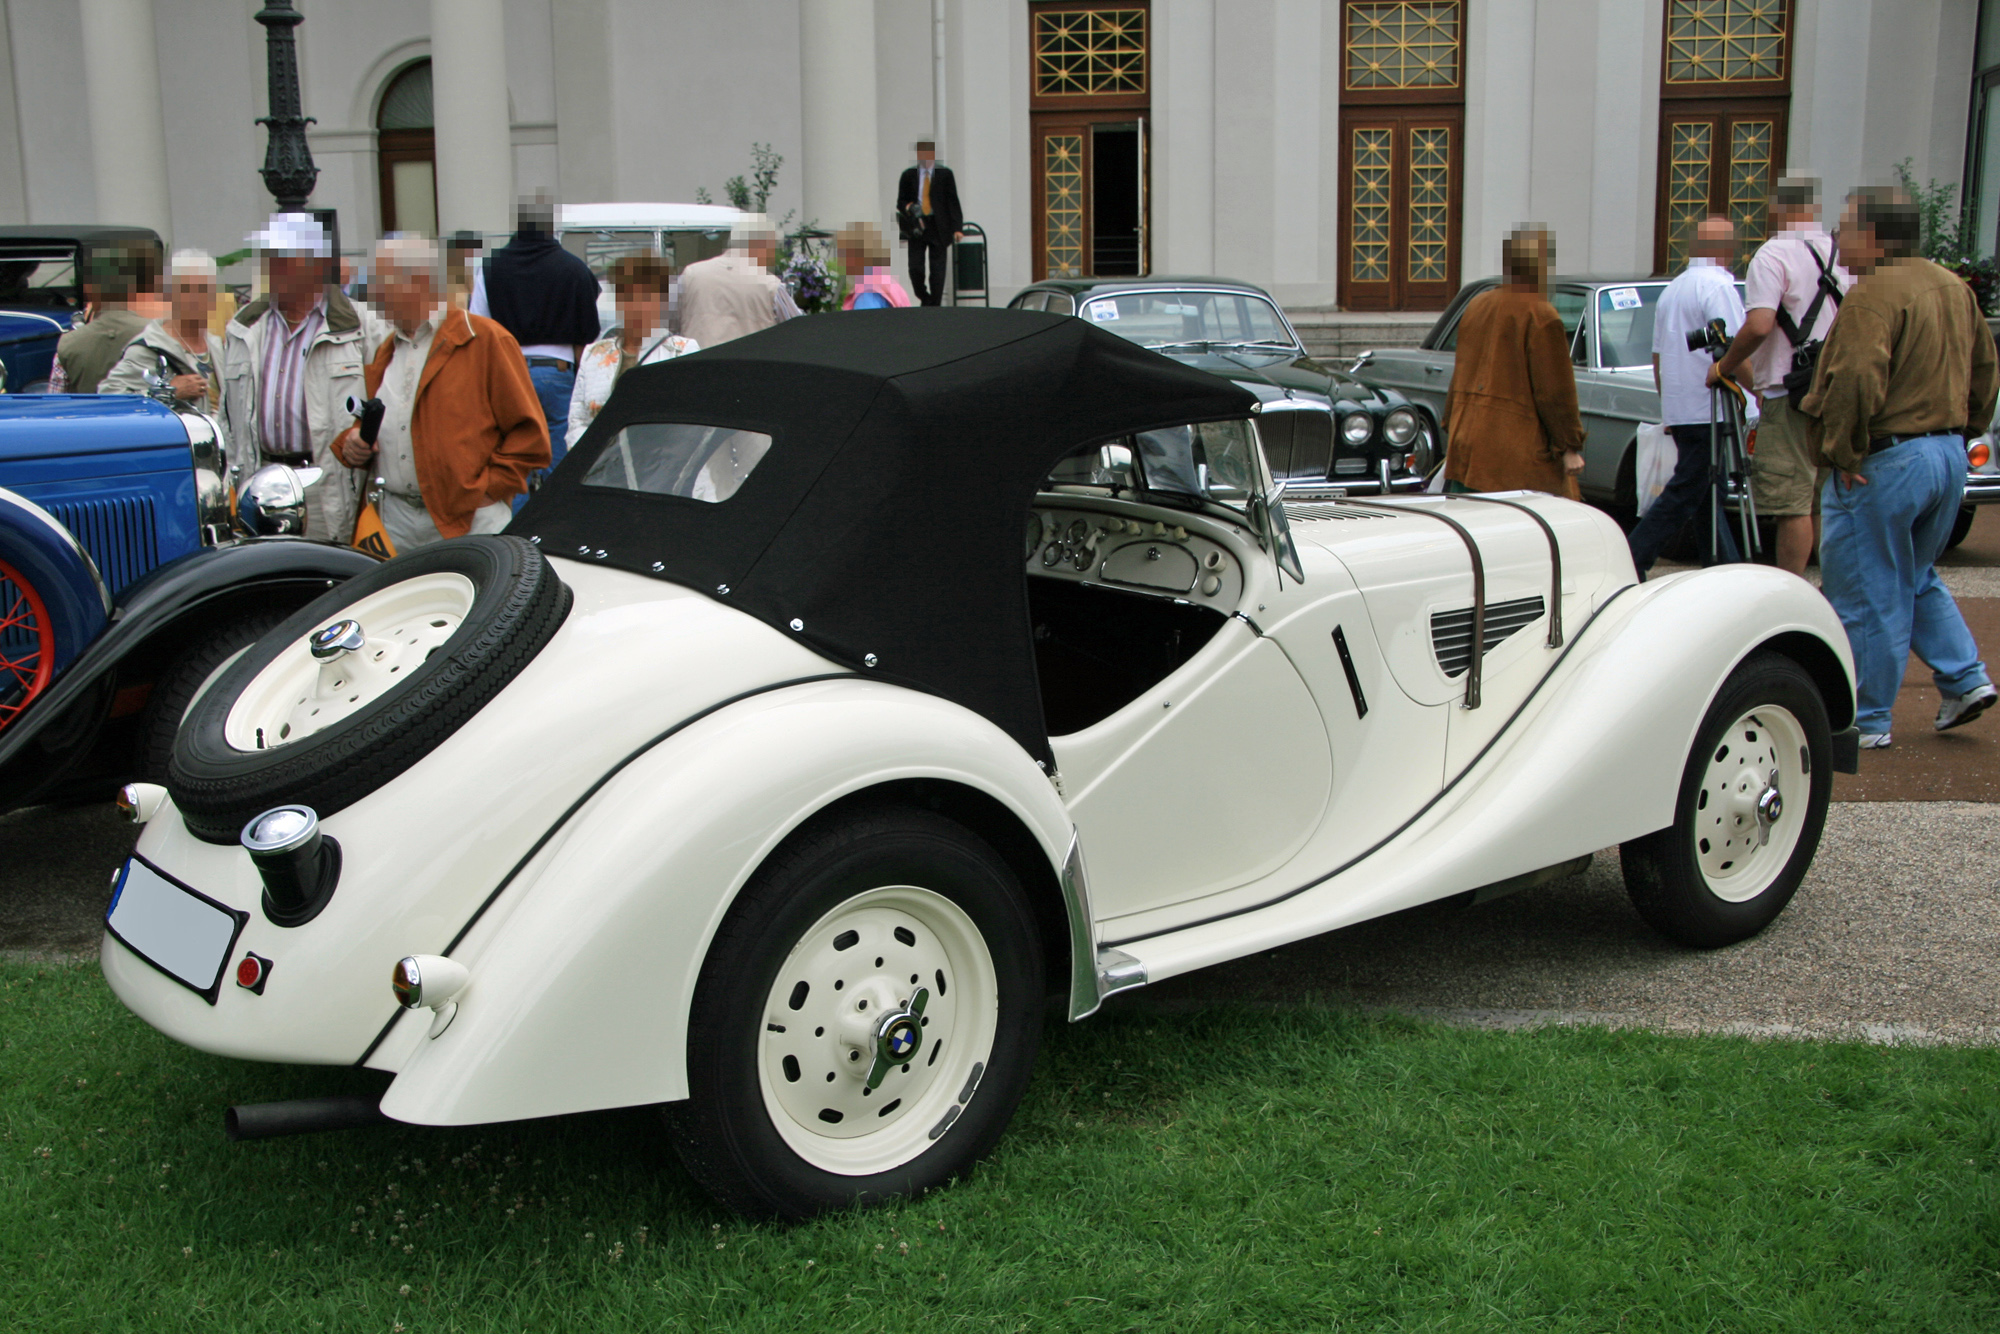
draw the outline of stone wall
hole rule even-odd
[[[1287,308],[1286,314],[1311,354],[1330,364],[1344,366],[1365,350],[1387,347],[1412,347],[1419,344],[1436,319],[1438,312],[1350,312],[1320,307]]]

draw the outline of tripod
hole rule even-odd
[[[1729,485],[1734,482],[1738,497],[1739,550],[1747,561],[1755,558],[1761,550],[1750,477],[1745,391],[1733,382],[1724,381],[1710,389],[1710,473],[1709,518],[1704,544],[1709,564],[1719,561],[1727,525],[1725,498]]]

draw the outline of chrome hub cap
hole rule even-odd
[[[891,886],[868,891],[838,906],[805,932],[778,970],[765,1002],[758,1067],[765,1108],[775,1129],[793,1150],[816,1168],[843,1175],[870,1175],[908,1163],[945,1132],[973,1095],[992,1051],[997,1013],[997,976],[978,926],[952,900],[917,886]]]
[[[1810,755],[1802,725],[1787,709],[1769,705],[1748,712],[1725,731],[1709,758],[1696,799],[1695,856],[1709,890],[1725,901],[1745,902],[1766,890],[1787,865],[1802,831],[1797,822],[1783,819],[1787,794],[1805,798],[1811,781]]]
[[[365,708],[408,677],[457,630],[475,601],[473,582],[461,575],[441,572],[410,578],[372,594],[347,608],[343,617],[291,643],[241,692],[224,723],[225,740],[238,751],[269,749],[299,741]]]

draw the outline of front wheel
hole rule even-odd
[[[1816,852],[1832,790],[1830,727],[1823,700],[1812,677],[1792,659],[1766,652],[1753,655],[1733,672],[1709,708],[1685,766],[1673,825],[1620,847],[1627,890],[1640,916],[1669,939],[1695,948],[1716,948],[1754,936],[1777,917],[1795,893]]]
[[[1006,862],[960,825],[923,811],[883,808],[834,816],[799,833],[746,885],[706,958],[688,1022],[688,1100],[663,1108],[670,1133],[689,1172],[729,1207],[747,1215],[804,1218],[827,1209],[918,1194],[964,1173],[994,1145],[1022,1097],[1039,1039],[1044,969],[1031,909]]]
[[[1947,550],[1954,549],[1966,540],[1977,517],[1977,507],[1964,505],[1955,518],[1946,545]]]

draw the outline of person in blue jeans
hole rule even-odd
[[[1822,588],[1844,624],[1856,663],[1858,727],[1864,750],[1890,746],[1892,711],[1911,651],[1929,665],[1942,700],[1934,725],[1940,732],[1971,722],[2000,699],[1963,617],[1935,569],[1961,505],[1968,466],[1963,434],[1992,420],[2000,377],[1993,338],[1967,284],[1948,270],[1914,255],[1922,227],[1916,206],[1898,191],[1871,188],[1854,192],[1841,233],[1846,266],[1860,277],[1829,333],[1802,410],[1819,422],[1820,452],[1834,471],[1823,484]]]

